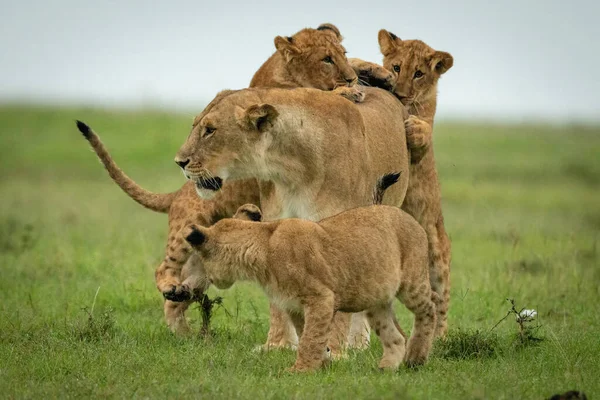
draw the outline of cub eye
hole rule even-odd
[[[419,70],[417,70],[414,75],[415,80],[416,79],[421,77],[424,76],[424,73]]]
[[[206,126],[208,127],[205,127],[205,131],[203,137],[206,137],[211,135],[215,132],[216,128],[210,127]]]
[[[326,56],[322,61],[329,64],[334,64],[334,63],[331,57],[330,56]]]
[[[395,72],[399,73],[401,69],[399,65],[394,65],[393,68]]]

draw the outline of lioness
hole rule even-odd
[[[184,333],[190,331],[184,313],[192,301],[189,294],[192,291],[202,291],[206,287],[198,286],[189,279],[186,283],[190,290],[182,294],[181,283],[192,271],[197,269],[198,262],[191,253],[191,248],[178,233],[187,222],[192,221],[208,226],[222,218],[232,216],[239,206],[246,203],[260,203],[258,183],[254,180],[238,181],[225,185],[222,191],[211,201],[198,199],[193,183],[189,182],[176,192],[162,194],[150,192],[142,188],[119,169],[96,134],[86,124],[78,123],[78,127],[103,163],[112,179],[131,197],[140,204],[156,212],[169,213],[169,231],[165,257],[157,269],[156,275],[157,287],[165,296],[164,312],[168,326],[175,332]],[[356,75],[349,66],[345,56],[345,50],[341,44],[342,38],[338,28],[331,24],[323,24],[316,29],[305,28],[291,37],[275,37],[275,44],[277,51],[265,62],[252,79],[251,86],[270,87],[297,87],[302,86],[330,90],[335,89],[336,93],[355,101],[362,100],[362,92],[339,85],[353,85],[356,81]],[[178,275],[182,269],[185,276]],[[203,282],[197,278],[194,282]]]
[[[292,217],[316,221],[348,209],[369,204],[372,182],[389,170],[406,171],[409,163],[404,127],[404,107],[389,93],[380,89],[366,88],[366,95],[364,103],[355,104],[331,93],[310,89],[248,89],[220,94],[195,121],[192,131],[178,153],[176,159],[189,179],[195,182],[202,197],[209,197],[228,180],[254,178],[272,185],[261,185],[261,206],[267,220]],[[266,347],[292,345],[296,344],[296,335],[287,318],[276,306],[271,306],[272,323]],[[399,184],[390,189],[388,204],[401,206],[408,183],[408,176],[404,173]],[[363,317],[362,321],[357,317],[355,342],[349,343],[356,346],[368,344],[368,325]],[[336,335],[332,342],[332,353],[336,352],[336,341],[346,335],[348,321],[342,313],[336,316]]]
[[[354,312],[366,310],[369,322],[382,342],[384,351],[379,368],[396,369],[404,358],[408,365],[422,364],[426,361],[432,345],[436,314],[429,281],[427,237],[422,227],[409,215],[396,207],[380,205],[385,189],[397,181],[399,174],[390,174],[379,180],[374,198],[374,205],[352,209],[322,220],[317,223],[299,219],[285,219],[272,222],[252,222],[236,219],[224,219],[207,228],[195,224],[183,229],[182,234],[200,255],[208,280],[220,289],[228,289],[236,280],[249,280],[258,282],[272,302],[279,304],[290,316],[300,337],[297,358],[292,371],[314,370],[322,365],[334,315],[337,311]],[[405,339],[396,328],[397,324],[392,306],[393,298],[397,298],[415,315],[413,331],[405,350]],[[251,220],[260,220],[260,212],[254,205],[244,205],[237,214],[248,214]]]
[[[453,58],[451,54],[433,49],[420,40],[402,40],[391,32],[380,30],[378,37],[381,51],[384,57],[383,66],[395,75],[394,93],[407,108],[410,115],[406,122],[407,140],[411,149],[410,183],[402,209],[414,217],[423,227],[427,233],[429,244],[430,270],[431,287],[443,300],[438,308],[436,336],[444,336],[447,331],[447,316],[450,294],[450,277],[451,243],[445,229],[441,203],[441,195],[432,143],[432,130],[437,101],[437,84],[440,77],[453,66]]]

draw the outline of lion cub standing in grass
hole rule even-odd
[[[395,75],[395,86],[394,93],[407,108],[410,115],[406,122],[407,143],[411,151],[411,159],[409,187],[402,208],[417,220],[426,231],[429,243],[430,275],[432,289],[441,297],[442,301],[437,311],[438,315],[436,330],[436,336],[445,336],[447,329],[447,314],[449,305],[451,244],[445,229],[441,203],[441,195],[432,144],[432,129],[437,103],[437,83],[440,77],[453,66],[453,58],[449,53],[435,50],[419,40],[402,40],[392,33],[382,29],[378,36],[381,51],[384,57],[383,66]]]
[[[209,228],[192,224],[181,233],[197,252],[203,263],[207,277],[218,288],[227,289],[237,280],[252,280],[259,283],[270,298],[289,314],[300,337],[297,359],[292,371],[314,370],[322,366],[334,315],[337,311],[350,312],[366,311],[367,318],[382,342],[385,351],[378,367],[396,369],[403,360],[410,366],[426,362],[432,345],[436,316],[434,301],[438,296],[430,290],[427,239],[424,229],[409,215],[396,207],[380,205],[385,189],[397,181],[400,174],[389,174],[379,180],[374,195],[374,205],[352,209],[322,220],[318,223],[299,219],[284,219],[271,222],[252,222],[240,218],[261,221],[261,212],[255,205],[244,205],[237,211],[236,218],[221,220]],[[406,347],[404,338],[398,329],[392,307],[393,298],[398,298],[415,316],[413,331]]]

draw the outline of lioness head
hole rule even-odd
[[[227,91],[219,93],[216,97],[194,121],[191,133],[176,155],[175,161],[182,169],[186,177],[195,182],[197,192],[202,198],[209,199],[222,187],[224,181],[228,179],[240,179],[256,177],[257,171],[252,170],[250,165],[256,165],[255,158],[262,156],[272,137],[270,133],[278,119],[279,113],[273,105],[262,103],[256,91],[251,89],[240,91]]]
[[[275,47],[286,63],[286,73],[303,87],[310,87],[325,90],[331,90],[339,86],[354,85],[358,79],[356,74],[348,62],[345,48],[341,45],[342,37],[337,27],[331,24],[322,24],[317,29],[307,28],[302,30],[290,37],[277,36],[274,40]]]
[[[417,102],[426,100],[431,94],[435,95],[436,85],[440,76],[453,66],[453,58],[451,54],[441,51],[436,51],[420,40],[402,40],[392,33],[385,30],[380,30],[378,37],[380,49],[384,57],[383,62],[384,67],[395,75],[396,85],[394,92],[404,105],[410,105]]]

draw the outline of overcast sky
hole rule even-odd
[[[31,100],[38,102],[96,104],[109,107],[149,105],[197,111],[221,89],[247,87],[254,72],[274,51],[273,38],[277,35],[290,35],[304,27],[315,27],[324,22],[336,23],[344,36],[349,56],[381,62],[376,33],[384,27],[404,39],[422,39],[433,47],[454,54],[454,66],[440,81],[438,115],[452,118],[479,117],[525,119],[529,117],[562,120],[582,119],[600,121],[600,79],[597,68],[600,64],[600,6],[593,0],[511,0],[337,1],[312,0],[280,1],[231,1],[55,0],[0,0],[0,101]]]

